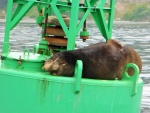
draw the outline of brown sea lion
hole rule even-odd
[[[142,66],[142,62],[140,57],[137,52],[133,49],[126,46],[124,46],[115,40],[111,39],[106,42],[108,43],[99,43],[86,47],[80,49],[62,52],[55,54],[48,60],[45,63],[43,67],[43,69],[50,72],[50,74],[60,76],[73,76],[74,74],[75,65],[77,60],[82,60],[83,64],[82,78],[86,78],[99,79],[112,80],[116,78],[121,79],[123,74],[124,69],[127,63],[133,63],[137,65],[139,68],[141,73]],[[129,76],[133,74],[132,70],[129,69],[128,72]]]

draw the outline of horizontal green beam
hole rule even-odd
[[[39,2],[40,4],[40,6],[43,7],[47,7],[47,5],[51,5],[51,2],[44,2],[32,0],[28,0],[24,1],[26,0],[23,1],[19,0],[15,0],[14,3],[23,4],[25,4],[30,1],[31,3],[31,1],[34,2],[34,6],[38,6]],[[69,3],[67,2],[60,2],[58,1],[56,5],[58,9],[60,9],[71,10],[71,6],[67,4]],[[90,7],[85,6],[81,6],[81,8],[79,5],[79,10],[83,12],[89,8]],[[90,10],[91,8],[91,12],[93,12],[97,9],[99,9],[99,7],[96,7],[91,5]],[[110,13],[111,9],[106,7],[103,8],[104,12]]]
[[[16,14],[14,18],[13,16],[13,20],[12,20],[10,29],[13,29],[20,21],[31,8],[33,6],[34,2],[29,2],[23,6],[22,5],[20,9],[19,7],[20,10],[19,13],[17,9],[17,16]]]
[[[7,32],[5,32],[6,34],[4,43],[3,52],[8,52],[8,49],[5,48],[9,48],[9,40],[10,30],[14,28],[20,21],[25,15],[33,6],[37,6],[39,10],[39,14],[40,12],[40,10],[44,9],[44,8],[48,10],[48,11],[44,13],[42,18],[46,17],[47,12],[50,17],[52,9],[58,19],[65,33],[68,40],[67,50],[71,50],[74,49],[75,45],[75,39],[78,33],[81,29],[85,20],[86,20],[87,16],[91,13],[96,24],[100,31],[102,35],[106,40],[110,39],[112,34],[112,30],[114,15],[115,0],[110,0],[110,6],[106,7],[105,4],[106,4],[106,0],[84,0],[84,5],[81,6],[80,1],[81,0],[68,0],[64,1],[54,0],[11,0],[9,1],[8,2],[10,7],[7,8],[10,9],[14,3],[18,4],[18,6],[12,17],[12,11],[8,11],[10,12],[6,15],[8,16],[6,29]],[[62,12],[66,12],[64,11],[70,11],[70,24],[69,28],[68,25],[67,27],[62,17]],[[83,12],[82,18],[81,18],[79,23],[78,24],[79,18],[79,12]],[[104,16],[106,16],[106,12],[108,14],[108,18]]]

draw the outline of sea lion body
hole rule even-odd
[[[46,61],[43,67],[43,69],[44,69],[50,72],[51,74],[59,76],[73,76],[74,74],[75,65],[77,60],[82,60],[83,64],[83,68],[82,77],[85,78],[99,79],[112,80],[116,78],[121,79],[123,74],[124,69],[127,63],[133,63],[137,65],[139,68],[141,73],[142,66],[142,62],[140,57],[136,51],[131,48],[122,45],[118,42],[115,40],[111,39],[106,43],[100,43],[96,44],[86,47],[80,49],[62,52],[54,54],[50,59]],[[130,74],[129,75],[133,73],[132,71],[128,73]]]

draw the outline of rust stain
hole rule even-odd
[[[49,82],[46,78],[42,78],[44,79],[41,81],[41,102],[45,102],[46,98],[46,95],[49,84]]]

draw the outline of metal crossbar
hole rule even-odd
[[[97,26],[103,37],[107,40],[111,39],[112,33],[113,22],[114,16],[115,0],[110,0],[109,6],[106,7],[106,0],[84,0],[84,3],[80,4],[80,0],[63,0],[65,1],[59,0],[9,0],[8,3],[7,10],[6,25],[4,42],[3,47],[3,53],[7,53],[9,49],[9,40],[10,32],[20,21],[25,15],[33,6],[37,6],[39,14],[40,12],[41,14],[41,10],[46,9],[44,15],[43,13],[43,18],[45,18],[47,13],[50,17],[52,10],[58,19],[68,39],[67,50],[71,50],[75,48],[75,39],[88,16],[88,14],[91,14]],[[68,11],[70,12],[70,24],[69,28],[68,25],[67,27],[62,17],[62,12],[65,12]],[[14,3],[17,3],[18,5],[14,13],[12,15],[12,8]],[[83,14],[82,19],[81,17],[80,22],[78,19],[79,12],[82,12]],[[106,14],[108,14],[108,16],[106,19]]]

